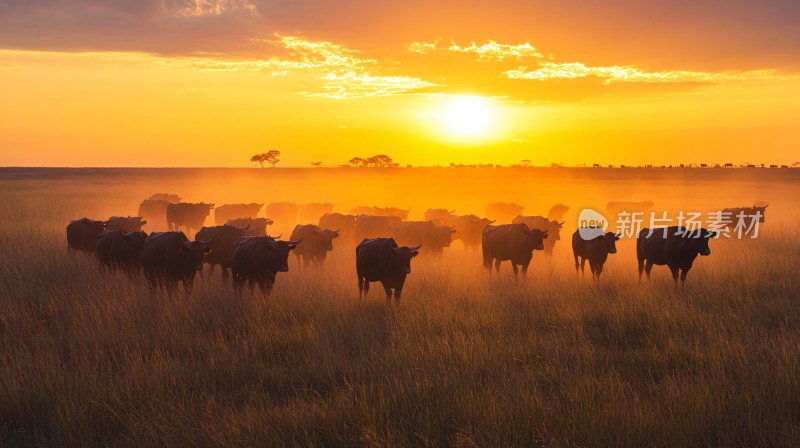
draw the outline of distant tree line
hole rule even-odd
[[[399,167],[399,163],[395,163],[391,157],[383,154],[379,154],[368,158],[354,157],[348,161],[348,166],[353,167],[374,167],[378,168]]]

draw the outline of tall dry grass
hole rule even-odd
[[[352,247],[338,247],[322,271],[301,271],[294,261],[288,274],[280,274],[272,297],[235,297],[230,286],[206,272],[191,297],[150,295],[143,280],[116,273],[100,273],[92,257],[67,255],[63,227],[69,219],[110,208],[115,198],[125,197],[127,184],[98,187],[90,179],[79,182],[5,182],[0,185],[0,338],[0,445],[19,446],[534,446],[799,446],[800,434],[800,307],[796,304],[800,283],[796,271],[800,257],[800,232],[787,224],[766,226],[759,240],[711,242],[712,256],[698,259],[683,293],[674,292],[667,268],[654,268],[652,284],[638,285],[634,249],[627,241],[609,261],[599,287],[576,277],[565,237],[551,259],[537,252],[527,282],[514,283],[507,265],[499,278],[483,271],[479,254],[452,247],[441,260],[416,258],[401,303],[387,305],[378,287],[365,302],[358,302]]]

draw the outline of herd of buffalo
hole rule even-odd
[[[486,217],[459,215],[445,209],[428,209],[424,221],[407,221],[409,210],[386,207],[355,207],[350,214],[333,213],[334,204],[309,204],[301,206],[285,202],[273,203],[266,206],[266,218],[258,216],[265,204],[230,204],[214,208],[214,204],[181,202],[179,195],[157,194],[141,202],[137,217],[114,217],[101,221],[84,218],[70,222],[67,228],[68,250],[94,253],[101,266],[124,270],[132,274],[142,271],[152,287],[174,290],[181,281],[187,294],[191,292],[194,276],[207,264],[220,267],[224,280],[231,276],[235,291],[239,294],[246,282],[254,290],[256,283],[265,295],[269,294],[279,272],[288,272],[288,256],[293,251],[303,265],[322,265],[336,238],[346,246],[355,246],[359,296],[368,292],[370,282],[381,282],[388,298],[400,299],[406,277],[411,271],[411,260],[422,252],[435,257],[457,239],[467,248],[481,247],[484,265],[491,273],[492,263],[498,272],[502,261],[510,261],[516,279],[519,268],[524,277],[536,249],[551,255],[564,223],[563,217],[570,207],[560,204],[551,208],[547,216],[522,216],[523,206],[497,202],[486,207]],[[640,281],[643,271],[649,276],[653,265],[668,265],[677,287],[679,277],[682,287],[696,257],[710,255],[709,240],[717,235],[706,229],[690,231],[678,226],[642,230],[636,239]],[[598,280],[608,255],[616,253],[617,234],[590,227],[571,235],[576,270],[582,272],[587,259],[594,278]],[[288,240],[270,236],[266,228],[276,223],[293,230]],[[652,203],[609,203],[608,208],[640,209],[652,207]],[[203,226],[213,208],[216,226]],[[145,233],[141,228],[148,223],[150,228],[168,231]],[[194,241],[186,237],[194,233]]]

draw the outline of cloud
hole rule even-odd
[[[491,40],[486,44],[478,45],[474,42],[470,45],[465,47],[460,46],[453,41],[448,49],[453,52],[464,53],[473,53],[478,55],[478,60],[483,61],[503,61],[508,58],[520,59],[525,58],[543,58],[544,56],[534,47],[528,42],[516,45],[500,44]]]

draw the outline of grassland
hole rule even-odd
[[[463,196],[449,190],[422,198],[413,189],[445,188],[440,178],[389,174],[403,187],[392,191],[385,180],[371,188],[352,174],[302,175],[291,193],[276,189],[273,179],[232,182],[229,177],[187,172],[168,181],[154,173],[110,175],[106,172],[25,173],[10,171],[0,175],[0,446],[17,446],[796,446],[800,445],[800,276],[800,230],[792,225],[799,185],[794,178],[710,178],[685,182],[667,177],[645,185],[641,179],[579,179],[582,188],[562,189],[576,182],[576,173],[538,181],[518,172],[498,191]],[[213,200],[333,200],[374,203],[383,195],[388,203],[403,205],[402,194],[414,194],[415,201],[452,201],[465,212],[478,210],[489,196],[526,203],[613,199],[643,199],[694,206],[739,205],[755,196],[772,201],[768,223],[757,240],[711,241],[712,256],[699,259],[682,294],[674,291],[666,268],[655,268],[653,283],[638,285],[633,244],[624,241],[608,263],[599,288],[574,273],[565,236],[550,259],[537,252],[527,283],[514,283],[507,265],[499,278],[484,273],[479,254],[454,245],[441,260],[416,258],[401,304],[387,305],[378,287],[365,302],[358,302],[352,248],[338,247],[322,271],[303,271],[293,262],[289,273],[280,274],[272,297],[235,297],[230,286],[206,272],[192,297],[151,295],[141,279],[99,272],[92,257],[67,255],[63,226],[76,217],[134,213],[137,201],[148,193],[166,190]],[[480,191],[481,173],[470,173],[460,180],[462,191]],[[330,177],[341,176],[340,182],[325,190]]]

